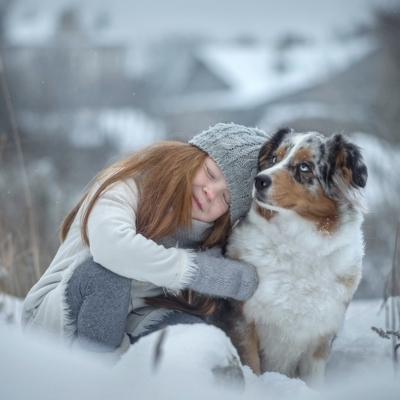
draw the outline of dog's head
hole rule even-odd
[[[362,200],[360,195],[361,189],[365,187],[367,178],[367,169],[363,161],[360,149],[341,134],[335,134],[328,138],[316,132],[298,133],[289,128],[282,128],[275,132],[267,142],[261,148],[258,161],[259,172],[255,180],[253,196],[259,207],[277,212],[281,210],[292,210],[301,216],[319,223],[328,219],[333,221],[337,219],[340,207],[345,206],[349,209],[363,210]]]

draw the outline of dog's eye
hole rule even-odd
[[[274,156],[271,161],[271,164],[275,164],[277,160],[277,158],[278,157]]]
[[[301,172],[309,172],[310,170],[309,166],[305,163],[301,163],[303,164],[300,164],[299,168]]]

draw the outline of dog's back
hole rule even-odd
[[[257,269],[260,283],[253,297],[243,304],[230,303],[230,330],[226,330],[236,346],[240,346],[242,361],[252,367],[255,372],[276,371],[292,377],[299,376],[311,385],[318,385],[322,379],[332,340],[342,325],[346,309],[360,281],[363,250],[363,240],[361,228],[363,206],[359,190],[365,186],[367,174],[359,149],[340,134],[325,138],[317,133],[296,133],[288,129],[282,129],[275,133],[259,152],[259,171],[253,193],[253,205],[248,215],[233,231],[227,247],[227,256],[253,264]],[[242,338],[245,331],[248,338]]]

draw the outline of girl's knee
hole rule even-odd
[[[98,263],[94,262],[93,258],[89,258],[76,268],[69,282],[69,286],[73,286],[78,285],[80,293],[84,295],[88,295],[98,291],[105,293],[118,293],[119,295],[129,293],[131,280],[130,279],[117,274],[105,268]]]

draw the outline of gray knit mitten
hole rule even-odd
[[[258,278],[255,267],[245,262],[234,260],[220,256],[216,256],[212,250],[197,253],[197,258],[198,270],[192,281],[188,286],[188,288],[202,294],[219,297],[225,297],[243,301],[247,300],[252,296],[256,289],[258,284]]]

